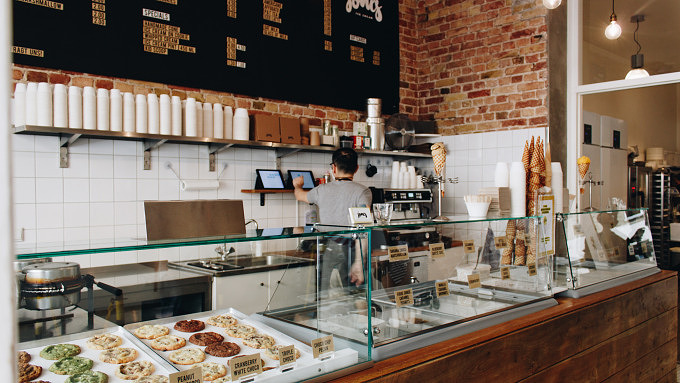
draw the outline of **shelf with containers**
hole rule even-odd
[[[660,272],[657,264],[647,208],[631,209],[557,214],[556,219],[557,226],[556,235],[559,247],[563,249],[555,259],[555,285],[568,289],[559,294],[571,297],[579,297],[607,289]]]

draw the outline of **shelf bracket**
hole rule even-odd
[[[159,147],[165,143],[168,139],[143,139],[144,155],[144,170],[151,170],[151,150]]]
[[[60,155],[59,156],[59,164],[60,168],[69,168],[69,146],[73,144],[77,140],[81,137],[81,134],[71,134],[65,133],[59,135],[59,147],[60,145],[59,151]]]
[[[302,150],[301,148],[285,149],[277,148],[276,151],[276,161],[275,165],[277,170],[281,170],[281,159],[288,156],[296,153]]]
[[[265,206],[265,193],[260,193],[260,206]]]
[[[209,172],[216,172],[216,154],[221,151],[228,148],[233,146],[234,144],[231,143],[227,144],[210,143],[208,147],[209,151]]]

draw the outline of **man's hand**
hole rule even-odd
[[[356,287],[357,286],[361,285],[364,281],[364,277],[362,263],[360,262],[354,262],[351,267],[350,272],[350,282],[355,283]]]
[[[297,189],[298,188],[302,188],[304,184],[304,180],[303,176],[299,176],[299,177],[294,178],[293,182],[293,186]]]

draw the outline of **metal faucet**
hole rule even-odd
[[[220,245],[215,248],[215,252],[220,255],[221,261],[226,261],[227,258],[230,254],[235,253],[235,247],[230,247],[225,253],[226,245]]]

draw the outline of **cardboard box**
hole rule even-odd
[[[280,142],[284,143],[295,144],[301,144],[301,129],[300,122],[299,118],[283,117],[279,117],[280,133]]]
[[[279,121],[278,117],[272,115],[258,114],[254,114],[250,134],[251,139],[257,141],[280,142],[280,134]]]

